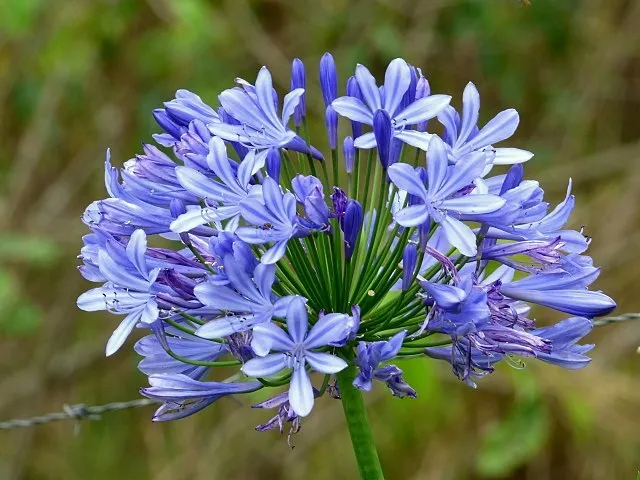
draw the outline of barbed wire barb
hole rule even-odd
[[[43,415],[20,419],[13,419],[6,421],[0,423],[0,430],[4,430],[20,428],[26,428],[58,421],[67,420],[100,420],[103,413],[144,407],[156,404],[158,403],[154,400],[144,398],[122,402],[113,402],[102,405],[88,406],[85,404],[63,405],[62,411],[48,413]]]

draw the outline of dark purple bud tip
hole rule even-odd
[[[392,135],[392,123],[389,114],[384,110],[377,110],[374,115],[373,122],[373,129],[377,145],[379,157],[382,164],[385,169],[389,166]]]
[[[347,259],[350,259],[352,255],[360,232],[362,228],[363,220],[363,209],[360,203],[355,200],[349,200],[346,209],[342,225],[344,234],[345,248],[345,254]]]
[[[266,167],[268,176],[279,182],[281,165],[281,160],[279,152],[276,148],[271,148],[267,154],[266,163]]]
[[[325,105],[328,106],[337,98],[337,70],[333,56],[329,53],[325,53],[321,59],[319,71],[319,79]]]
[[[403,270],[402,275],[402,288],[405,292],[410,286],[412,281],[413,281],[414,273],[417,261],[417,248],[415,244],[409,243],[405,248],[403,254],[402,266]]]

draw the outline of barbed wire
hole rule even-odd
[[[85,404],[63,405],[63,410],[58,412],[53,412],[43,415],[17,419],[11,419],[0,423],[0,430],[5,430],[21,428],[27,428],[58,421],[69,420],[100,420],[102,415],[109,412],[140,408],[152,405],[159,403],[154,400],[144,398],[122,402],[113,402],[101,405],[88,406]],[[601,326],[633,320],[640,320],[640,313],[630,313],[620,315],[605,317],[594,321],[594,326]]]
[[[595,320],[594,321],[594,326],[601,326],[633,320],[637,320],[640,319],[640,313],[630,313],[624,314],[614,316],[610,316]]]
[[[7,420],[9,421],[0,422],[0,430],[14,429],[19,428],[26,428],[58,421],[67,420],[99,420],[104,413],[144,407],[157,404],[157,401],[144,398],[130,401],[120,402],[113,402],[102,405],[92,406],[87,406],[86,404],[64,405],[62,411],[27,418]]]

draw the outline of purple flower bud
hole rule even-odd
[[[418,76],[415,93],[415,99],[418,100],[422,98],[426,97],[430,95],[430,86],[428,81],[423,75],[421,69],[417,68]]]
[[[518,186],[522,182],[524,174],[524,168],[522,164],[514,164],[508,171],[501,187],[500,193],[501,195],[514,188]]]
[[[303,203],[307,197],[311,194],[314,189],[318,188],[322,193],[322,184],[319,179],[313,176],[296,175],[293,179],[291,183],[295,196],[298,202]]]
[[[268,153],[266,159],[266,167],[268,176],[279,182],[280,177],[281,161],[280,155],[277,148],[271,148]]]
[[[342,224],[344,234],[345,248],[345,254],[347,259],[350,259],[353,253],[363,222],[363,209],[361,205],[358,201],[352,199],[348,201]]]
[[[326,109],[325,117],[325,121],[330,147],[333,150],[337,148],[337,142],[338,134],[337,130],[338,126],[338,116],[334,109],[330,105]]]
[[[405,291],[409,288],[414,277],[414,272],[417,260],[417,248],[415,244],[409,243],[405,248],[403,254],[402,266],[403,270],[402,275],[402,290]]]
[[[347,96],[353,97],[358,99],[362,101],[363,100],[358,82],[354,76],[350,76],[347,82],[346,88],[346,92]],[[353,138],[357,138],[362,135],[362,124],[359,122],[351,121]]]
[[[392,125],[390,115],[384,110],[377,110],[374,115],[373,120],[373,129],[377,145],[380,161],[385,169],[389,166],[392,133]]]
[[[343,147],[343,152],[345,163],[346,172],[349,174],[353,172],[355,160],[355,150],[353,138],[351,136],[347,136],[344,140]]]
[[[407,90],[403,96],[399,107],[399,111],[403,110],[415,101],[416,97],[416,91],[418,78],[415,67],[409,66],[410,71],[411,79],[409,86]]]
[[[346,210],[348,198],[343,190],[337,187],[334,187],[334,192],[331,196],[332,202],[333,200],[334,217],[337,217],[341,219],[344,215]]]
[[[319,72],[319,78],[324,101],[326,106],[329,106],[337,97],[337,71],[333,56],[329,53],[325,53],[321,58]]]
[[[295,58],[292,63],[291,90],[294,90],[298,88],[306,89],[306,74],[304,64],[299,58]],[[295,108],[293,116],[295,126],[301,126],[303,117],[306,115],[306,107],[305,94],[300,98],[300,102],[296,108]]]
[[[320,187],[315,187],[310,193],[304,201],[305,212],[309,220],[316,225],[321,226],[327,225],[330,214],[329,210],[324,200],[324,196]]]
[[[417,69],[418,75],[417,84],[416,82],[415,98],[417,101],[430,95],[430,86],[428,81],[423,75],[421,69]],[[418,131],[426,131],[427,127],[427,121],[418,123],[417,127]]]

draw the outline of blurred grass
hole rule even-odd
[[[134,398],[145,377],[135,370],[136,354],[124,349],[115,359],[103,359],[103,345],[115,323],[114,317],[79,313],[74,298],[89,286],[76,272],[74,259],[86,230],[79,220],[84,205],[105,195],[102,181],[103,155],[107,146],[120,162],[132,156],[156,129],[149,112],[181,87],[191,89],[210,102],[239,75],[252,80],[259,66],[269,65],[280,88],[289,85],[289,61],[297,55],[307,62],[311,80],[317,76],[316,62],[326,49],[333,52],[344,80],[357,61],[371,66],[379,75],[387,61],[399,55],[423,68],[436,92],[453,94],[457,106],[465,83],[473,80],[482,94],[484,120],[503,108],[516,107],[522,115],[521,128],[511,144],[536,151],[527,176],[539,178],[553,202],[562,199],[568,177],[572,175],[579,199],[572,226],[585,225],[594,239],[590,254],[604,269],[597,286],[618,299],[621,312],[639,311],[640,240],[640,2],[634,0],[534,0],[529,8],[514,0],[469,1],[350,0],[146,0],[1,0],[0,5],[0,302],[3,312],[0,322],[0,419],[58,410],[63,403],[97,403]],[[592,364],[584,371],[568,372],[531,362],[521,371],[504,364],[474,391],[454,379],[446,365],[427,361],[403,363],[409,381],[419,392],[418,400],[395,400],[379,387],[367,399],[387,478],[632,479],[640,461],[638,361],[635,350],[640,341],[640,323],[603,327],[590,338],[598,344]],[[103,421],[83,423],[76,436],[70,423],[0,433],[0,479],[76,479],[151,478],[155,479],[354,478],[356,473],[339,404],[325,398],[295,438],[293,451],[277,433],[256,434],[251,429],[269,414],[242,407],[227,398],[197,416],[169,425],[153,425],[146,409],[109,414]],[[322,111],[318,94],[308,106],[315,115]],[[539,322],[549,321],[547,312],[539,311]]]

